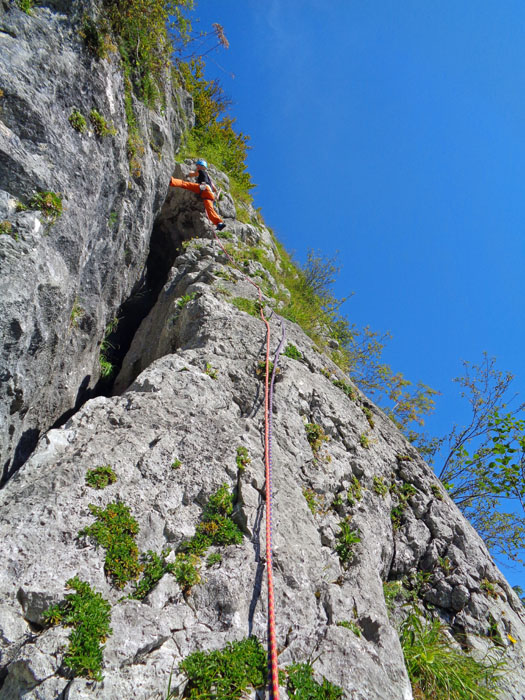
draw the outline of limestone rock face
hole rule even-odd
[[[139,373],[122,395],[90,400],[62,428],[48,431],[29,460],[1,492],[0,506],[4,564],[0,570],[3,670],[2,698],[55,698],[165,698],[170,680],[172,690],[185,684],[177,666],[191,651],[217,649],[252,634],[265,641],[267,624],[264,517],[263,387],[256,373],[266,337],[263,323],[230,303],[237,296],[256,296],[256,289],[232,266],[216,240],[196,238],[179,255],[157,303],[143,322],[121,372]],[[349,381],[295,324],[285,321],[286,340],[299,350],[302,359],[281,356],[273,409],[274,519],[274,571],[279,665],[315,659],[315,673],[344,688],[346,698],[408,700],[412,697],[398,636],[385,604],[384,582],[419,580],[412,593],[435,606],[435,611],[481,655],[492,645],[488,630],[494,622],[509,660],[501,697],[517,700],[525,694],[523,654],[525,635],[523,608],[490,557],[484,545],[440,487],[431,471],[391,422],[356,390],[350,398],[333,380]],[[118,500],[127,505],[141,528],[136,541],[140,551],[176,549],[193,535],[209,497],[224,483],[235,493],[235,519],[244,532],[243,543],[221,548],[222,560],[208,567],[203,558],[200,582],[185,593],[168,573],[142,601],[125,599],[104,574],[104,551],[78,533],[94,521],[88,504],[103,506]],[[63,628],[41,628],[43,611],[64,597],[64,583],[77,574],[112,603],[112,634],[105,645],[103,683],[67,677],[61,662],[67,640]],[[103,490],[93,490],[84,481],[88,469],[110,464],[118,480]],[[345,561],[337,552],[343,520],[358,537]],[[233,244],[243,246],[242,235],[257,235],[245,224],[229,220]],[[314,451],[308,439],[307,424],[318,426],[328,438]],[[397,520],[391,511],[408,483],[410,495]],[[241,472],[235,461],[239,445],[248,449],[250,461]],[[272,352],[281,339],[280,321],[272,316]],[[267,231],[259,229],[259,244],[274,254]],[[198,226],[207,231],[201,211]]]
[[[525,610],[484,547],[419,455],[390,421],[296,325],[277,316],[288,292],[279,286],[280,255],[271,234],[248,208],[239,222],[226,175],[210,168],[223,193],[216,205],[227,224],[225,237],[216,240],[196,194],[168,186],[169,175],[186,178],[190,162],[174,165],[173,158],[184,120],[192,120],[185,95],[170,96],[164,116],[135,104],[146,148],[140,173],[129,174],[122,78],[116,54],[101,62],[87,52],[77,32],[84,14],[95,15],[98,5],[87,0],[40,2],[30,17],[6,1],[0,3],[0,221],[11,224],[0,237],[1,426],[5,485],[0,492],[0,700],[166,699],[170,688],[181,693],[187,680],[178,665],[190,652],[214,650],[253,634],[264,643],[267,637],[264,446],[264,389],[258,365],[264,359],[265,327],[257,313],[258,284],[270,326],[272,354],[283,338],[296,349],[281,355],[273,402],[273,557],[279,666],[312,660],[316,678],[340,685],[347,700],[410,700],[413,696],[397,631],[407,609],[430,610],[446,624],[454,641],[481,659],[488,653],[506,658],[500,698],[520,700],[525,696]],[[137,523],[136,543],[140,553],[162,553],[171,564],[198,528],[210,497],[225,485],[234,496],[233,519],[244,535],[240,544],[212,547],[198,562],[199,575],[190,587],[168,571],[138,601],[133,581],[117,589],[105,561],[105,550],[83,531],[94,523],[93,507],[123,504]],[[77,576],[111,604],[111,629],[103,648],[102,681],[72,675],[65,661],[72,630],[47,624],[45,611],[65,599],[67,581]],[[136,319],[112,396],[85,400],[99,375],[98,356],[107,323],[119,312]],[[52,225],[36,210],[17,211],[16,200],[27,203],[36,189],[62,193],[64,212]],[[73,130],[68,119],[74,107],[86,115],[95,107],[117,131],[106,138]],[[90,470],[109,465],[117,479],[102,489],[94,489],[85,478]],[[59,428],[50,426],[78,402],[84,404]],[[242,263],[232,267],[227,250],[244,253]],[[150,300],[138,315],[134,297]]]
[[[168,95],[165,114],[148,110],[138,102],[134,105],[145,149],[139,165],[131,173],[127,153],[128,128],[124,108],[124,85],[118,52],[110,52],[107,59],[99,60],[88,51],[79,33],[85,16],[96,17],[98,4],[92,0],[73,0],[69,2],[39,2],[28,15],[13,2],[0,4],[0,220],[11,232],[0,236],[0,479],[5,480],[27,458],[40,434],[88,395],[100,376],[98,358],[106,327],[143,279],[154,221],[165,198],[184,121],[191,121],[191,102],[185,94]],[[48,190],[61,196],[63,212],[54,223],[29,205],[34,193]],[[95,109],[116,133],[99,137],[88,115]],[[88,122],[83,134],[73,128],[68,118],[77,109]],[[29,206],[29,211],[18,211],[19,203]]]

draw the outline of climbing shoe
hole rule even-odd
[[[221,222],[216,225],[216,230],[219,231],[223,230],[226,226],[223,222]]]

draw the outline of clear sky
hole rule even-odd
[[[441,0],[437,3],[414,0],[199,0],[196,11],[202,31],[210,29],[213,21],[222,24],[231,47],[208,56],[208,77],[217,77],[233,102],[231,110],[240,130],[252,136],[248,167],[257,186],[254,195],[267,223],[300,263],[310,247],[330,256],[339,251],[341,271],[334,293],[340,297],[356,292],[343,310],[351,322],[394,334],[383,359],[414,382],[420,380],[442,392],[427,428],[438,436],[469,417],[450,379],[461,373],[461,359],[480,362],[483,351],[497,358],[499,368],[515,374],[514,388],[525,401],[525,373],[523,368],[525,273],[525,5],[522,0]],[[510,582],[525,587],[523,568],[502,567]]]

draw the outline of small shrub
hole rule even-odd
[[[105,509],[89,504],[90,511],[97,518],[96,522],[80,531],[78,536],[87,536],[93,539],[106,550],[104,570],[112,580],[114,585],[120,589],[124,587],[128,581],[137,579],[142,569],[138,559],[138,549],[134,539],[140,530],[137,521],[131,516],[129,508],[120,502],[109,503]]]
[[[304,488],[302,492],[305,499],[310,510],[314,516],[321,512],[321,508],[323,500],[323,498],[317,495],[312,489]]]
[[[313,675],[313,668],[311,663],[295,663],[286,668],[286,689],[290,698],[297,698],[297,700],[340,700],[343,696],[344,692],[342,688],[331,683],[324,676],[321,684],[315,681]]]
[[[431,489],[432,493],[437,500],[443,501],[444,497],[442,492],[438,485],[436,484],[431,484]]]
[[[406,591],[403,586],[402,582],[398,580],[386,582],[383,583],[383,593],[386,607],[389,614],[393,614],[396,599],[401,596],[403,600],[406,599]]]
[[[223,230],[218,232],[218,237],[224,239],[233,239],[233,234],[225,230]]]
[[[197,585],[201,581],[200,572],[200,559],[196,554],[188,553],[179,553],[176,557],[173,573],[177,582],[180,586],[184,593],[188,593],[193,586]]]
[[[214,552],[209,555],[206,562],[207,567],[209,568],[217,564],[222,562],[222,555],[218,552]]]
[[[171,468],[175,470],[179,469],[182,465],[182,461],[178,458],[175,458],[172,463],[171,466]]]
[[[7,235],[11,234],[12,229],[12,225],[10,221],[5,220],[1,222],[0,223],[0,235],[3,234],[7,234]]]
[[[148,549],[147,553],[141,555],[141,564],[143,571],[140,581],[135,584],[135,589],[130,598],[141,600],[149,593],[166,573],[174,573],[175,569],[175,564],[166,562],[166,558],[169,554],[171,550],[167,549],[162,551],[160,555]]]
[[[438,559],[439,565],[443,571],[446,575],[449,575],[452,569],[452,564],[449,558],[447,557],[443,557],[439,556]]]
[[[61,215],[63,211],[62,199],[61,194],[50,191],[39,191],[30,199],[29,206],[42,212],[42,213],[49,223],[54,223]]]
[[[375,425],[373,417],[373,414],[370,408],[364,406],[363,405],[362,410],[368,422],[371,429],[374,429]]]
[[[34,5],[34,0],[17,0],[17,4],[20,9],[27,14],[30,15],[32,14],[31,10],[33,9]]]
[[[112,632],[110,625],[110,617],[111,605],[100,594],[93,591],[89,584],[75,577],[67,581],[66,587],[76,592],[67,594],[63,603],[51,607],[44,614],[44,620],[51,625],[61,624],[65,626],[74,628],[69,638],[69,645],[64,657],[64,665],[72,671],[74,675],[86,677],[98,681],[102,680],[101,672],[103,656],[103,649],[101,645]]]
[[[115,48],[111,43],[108,33],[108,29],[105,25],[102,20],[98,24],[86,14],[83,18],[82,25],[79,34],[84,41],[86,48],[95,56],[100,59],[106,59],[109,48]]]
[[[117,133],[115,128],[113,126],[109,126],[105,119],[96,109],[92,109],[89,115],[90,120],[94,131],[97,136],[104,137],[110,135],[114,135]]]
[[[183,660],[179,667],[179,671],[187,676],[188,681],[182,697],[194,700],[209,698],[213,698],[225,700],[238,700],[242,697],[247,697],[249,689],[256,689],[263,688],[267,681],[267,655],[265,649],[255,637],[228,643],[224,649],[210,652],[195,651]]]
[[[236,454],[236,464],[239,472],[243,472],[248,464],[251,462],[247,448],[244,446],[238,446]]]
[[[184,295],[180,298],[177,301],[177,306],[181,309],[189,302],[193,300],[196,296],[196,292],[192,292],[194,293]]]
[[[347,492],[347,502],[350,506],[354,506],[357,502],[362,500],[362,487],[359,481],[354,474],[351,479],[351,483],[349,488]]]
[[[74,129],[80,133],[84,133],[87,128],[87,122],[85,118],[78,109],[74,109],[70,115],[68,119],[69,123]]]
[[[375,493],[383,497],[387,494],[389,488],[382,477],[373,476],[373,489]]]
[[[299,361],[302,360],[302,355],[295,345],[291,344],[288,344],[283,354],[288,357]]]
[[[365,434],[364,433],[360,435],[359,440],[361,446],[365,449],[369,449],[371,444],[370,441],[369,437]]]
[[[329,436],[325,434],[323,429],[320,425],[313,423],[306,423],[305,427],[307,439],[311,447],[313,453],[316,458],[324,442],[329,440]]]
[[[351,562],[354,556],[354,545],[360,542],[361,539],[357,531],[351,530],[348,520],[344,520],[339,523],[340,531],[336,536],[337,541],[338,540],[335,550],[339,557],[342,566],[346,568]]]
[[[398,530],[401,527],[405,506],[400,503],[392,508],[390,514],[392,525],[394,530]]]
[[[487,596],[496,599],[500,596],[496,588],[496,584],[490,581],[486,578],[484,578],[481,583],[481,590],[487,594]]]
[[[98,489],[102,489],[117,481],[117,476],[110,465],[103,465],[87,471],[85,479],[87,484],[93,488]]]
[[[341,380],[332,380],[333,385],[340,389],[344,393],[352,400],[356,400],[357,396],[355,391],[352,386]]]
[[[218,370],[214,369],[210,363],[206,362],[205,373],[213,379],[216,380],[218,377]]]
[[[445,633],[445,628],[438,618],[428,622],[422,619],[415,613],[411,613],[402,624],[400,638],[407,670],[414,692],[414,698],[447,698],[447,700],[495,700],[499,697],[498,680],[505,666],[505,661],[487,655],[483,660],[478,660],[464,653],[453,645]]]

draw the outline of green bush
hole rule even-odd
[[[87,471],[85,479],[87,484],[93,488],[98,489],[102,489],[116,481],[117,477],[114,471],[110,465],[103,465]]]
[[[175,564],[166,562],[166,558],[169,554],[171,550],[167,549],[159,555],[149,549],[146,553],[141,555],[141,563],[143,570],[141,578],[139,582],[135,584],[135,589],[133,593],[130,597],[134,599],[142,600],[155,586],[166,573],[175,573]]]
[[[44,614],[44,620],[51,625],[59,624],[74,628],[69,638],[69,645],[64,657],[64,665],[72,671],[74,675],[86,677],[98,681],[102,680],[101,670],[103,657],[103,649],[101,645],[112,632],[110,626],[110,615],[111,605],[100,594],[93,591],[87,582],[81,581],[77,576],[66,582],[67,588],[73,589],[76,593],[67,594],[63,603],[51,607]]]
[[[453,645],[445,633],[444,625],[437,619],[427,621],[421,618],[415,613],[411,613],[402,625],[400,639],[406,666],[416,698],[445,698],[449,700],[495,700],[499,697],[498,686],[498,679],[502,674],[505,664],[501,657],[487,655],[483,660],[478,660],[464,653]]]
[[[62,198],[61,194],[50,191],[39,191],[33,195],[29,202],[29,207],[40,210],[44,216],[50,223],[54,223],[61,215],[63,211]]]
[[[230,301],[236,308],[249,314],[257,318],[260,318],[260,314],[261,306],[259,301],[255,300],[248,299],[243,297],[235,297]]]
[[[313,453],[316,458],[322,446],[325,441],[329,440],[329,437],[325,434],[323,429],[320,425],[313,423],[306,423],[305,427],[307,439],[311,447]]]
[[[106,550],[105,564],[104,568],[107,575],[111,577],[114,585],[120,589],[124,587],[128,581],[137,579],[142,569],[138,559],[138,549],[134,539],[140,530],[137,521],[131,516],[129,508],[120,502],[109,503],[105,509],[89,504],[90,511],[97,519],[95,523],[81,530],[78,536],[87,536],[93,539]]]
[[[224,649],[210,652],[197,651],[189,655],[179,666],[179,671],[187,676],[188,681],[182,697],[197,700],[203,700],[207,698],[216,698],[216,700],[239,700],[247,695],[249,689],[256,689],[263,688],[267,681],[267,657],[265,649],[256,638],[251,637],[243,640],[228,643]]]
[[[344,692],[342,688],[331,683],[324,678],[321,684],[315,681],[313,677],[313,668],[311,663],[296,663],[286,668],[286,687],[289,697],[299,700],[340,700],[343,696]]]
[[[106,120],[96,109],[92,109],[89,115],[89,118],[92,124],[94,132],[98,136],[103,137],[116,134],[116,130],[113,126],[109,126]]]
[[[354,545],[360,542],[361,539],[357,531],[351,530],[348,520],[344,520],[339,523],[340,531],[336,536],[337,542],[335,550],[339,557],[342,566],[346,567],[350,564],[354,557]]]
[[[302,359],[302,355],[295,345],[291,344],[288,344],[283,354],[288,357],[299,361]]]
[[[74,129],[80,133],[84,133],[87,128],[87,123],[85,118],[78,109],[74,109],[68,119],[70,124]]]

